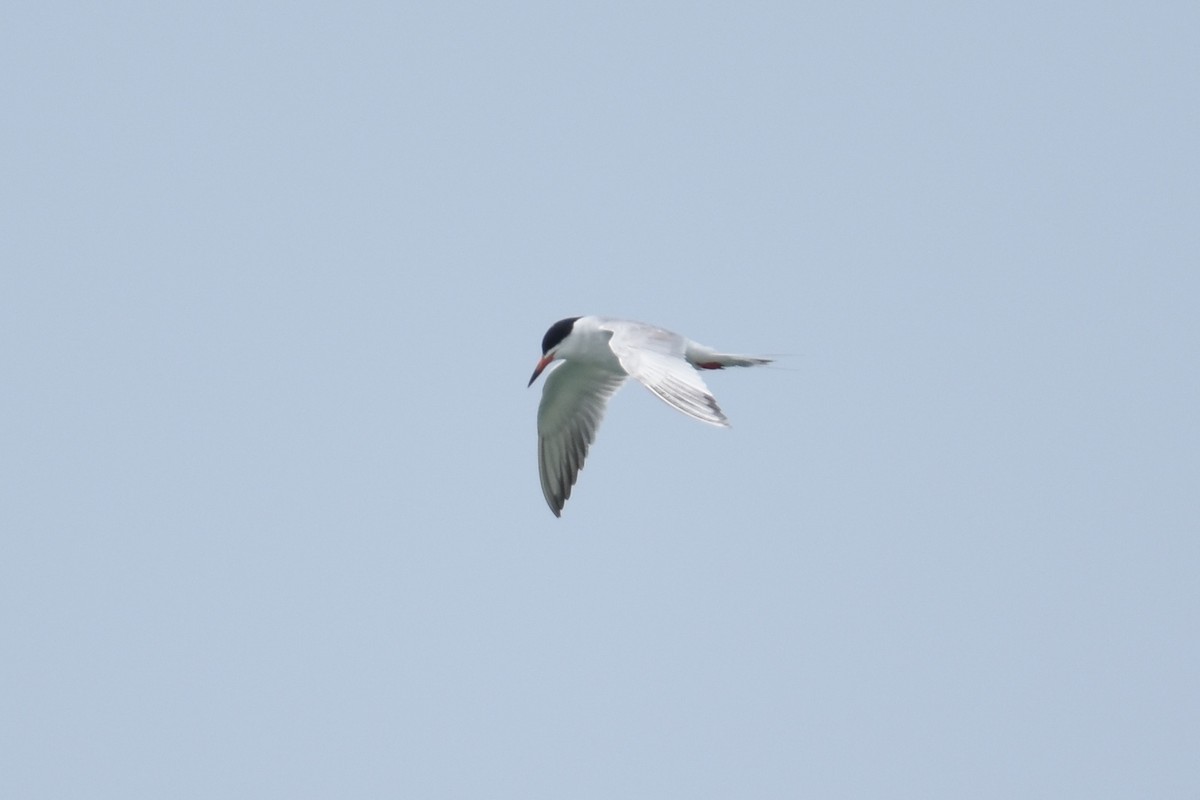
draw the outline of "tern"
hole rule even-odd
[[[753,366],[771,363],[769,358],[722,353],[667,330],[645,323],[595,316],[579,316],[559,320],[548,329],[542,341],[542,355],[528,383],[529,387],[553,361],[563,361],[546,378],[538,411],[538,449],[540,478],[545,500],[556,517],[560,517],[606,409],[607,401],[631,375],[667,404],[690,417],[715,426],[728,427],[727,419],[697,370],[715,370],[733,366]]]

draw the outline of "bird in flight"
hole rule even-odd
[[[560,516],[598,429],[608,401],[630,375],[670,406],[696,420],[728,428],[728,422],[697,370],[714,370],[732,366],[752,366],[770,363],[773,359],[722,353],[661,328],[644,323],[594,316],[581,316],[559,320],[548,329],[542,341],[542,355],[527,385],[531,385],[552,361],[563,360],[546,378],[538,411],[538,449],[540,480],[545,499],[555,516]]]

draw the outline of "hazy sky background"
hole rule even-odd
[[[9,3],[0,31],[0,644],[0,796],[8,798],[673,798],[1198,798],[1200,794],[1200,51],[1196,3],[825,4],[769,3]],[[724,432],[683,418],[634,385],[618,394],[562,520],[546,509],[536,476],[535,415],[541,388],[524,388],[551,322],[585,312],[645,319],[725,350],[782,354],[781,367],[707,375],[734,428]]]

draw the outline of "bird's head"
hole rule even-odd
[[[574,324],[581,317],[571,317],[556,322],[549,328],[543,338],[542,345],[542,357],[538,362],[527,386],[531,386],[543,371],[557,356],[557,350],[567,336],[572,332]]]

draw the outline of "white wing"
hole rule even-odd
[[[545,498],[555,516],[560,516],[602,419],[608,400],[626,379],[622,374],[590,364],[566,360],[546,378],[538,413],[538,447],[540,479]]]
[[[600,327],[613,331],[610,346],[623,368],[665,402],[681,412],[706,423],[728,427],[728,421],[702,379],[685,357],[689,340],[677,334],[647,324],[622,321],[613,321]]]

